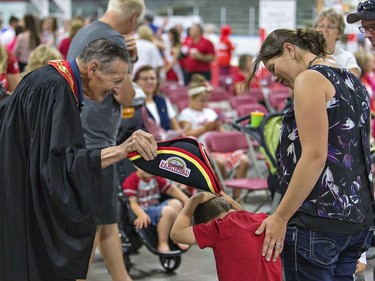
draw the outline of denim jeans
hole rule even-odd
[[[362,253],[368,249],[371,243],[374,233],[373,231],[368,230],[355,234],[342,234],[319,232],[297,226],[287,227],[287,229],[282,256],[285,278],[288,281],[318,281],[346,281],[353,280],[353,275],[356,268],[356,262]]]

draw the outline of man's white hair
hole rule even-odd
[[[135,14],[133,13],[139,13],[139,19],[142,19],[144,15],[145,11],[145,5],[144,0],[109,0],[107,8],[107,11],[113,11],[121,15],[125,19],[129,18]]]

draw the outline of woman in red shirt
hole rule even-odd
[[[17,60],[15,56],[1,45],[0,46],[0,83],[3,88],[8,92],[13,92],[20,80],[20,72]]]

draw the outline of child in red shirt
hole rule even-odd
[[[182,207],[187,202],[188,198],[183,192],[164,178],[152,175],[136,167],[137,170],[126,178],[122,184],[124,194],[128,196],[130,202],[130,206],[133,212],[137,217],[134,224],[137,229],[145,228],[151,224],[156,226],[158,237],[158,244],[157,248],[159,252],[165,253],[170,251],[168,242],[170,229]],[[161,194],[163,193],[173,198],[160,202]],[[189,246],[178,244],[181,250],[186,250]]]
[[[171,230],[171,238],[176,242],[191,245],[197,244],[201,248],[211,247],[214,253],[218,277],[220,281],[227,281],[231,280],[242,281],[252,280],[257,281],[282,281],[282,271],[280,257],[274,262],[266,262],[261,254],[264,236],[259,236],[255,235],[255,231],[260,225],[267,215],[263,213],[255,214],[242,209],[240,205],[222,191],[223,198],[207,192],[202,192],[191,197],[177,218]],[[193,219],[194,225],[190,224]]]

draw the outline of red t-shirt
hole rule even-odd
[[[5,72],[1,73],[0,76],[0,82],[2,86],[3,86],[5,90],[8,90],[8,82],[6,78],[6,75],[9,74],[16,74],[20,72],[18,63],[16,58],[13,53],[12,53],[7,50],[8,58],[8,64]]]
[[[164,178],[156,176],[151,177],[149,181],[145,181],[139,178],[139,177],[135,171],[126,178],[122,184],[123,192],[128,196],[136,196],[138,203],[142,209],[144,209],[150,206],[160,205],[160,193],[165,193],[172,185]]]
[[[247,77],[245,77],[239,70],[234,76],[233,83],[234,85],[238,83],[244,83]],[[250,83],[250,88],[259,88],[259,85],[256,78]]]
[[[221,66],[229,66],[231,61],[231,56],[232,52],[234,49],[234,47],[231,42],[228,38],[225,38],[219,42],[218,51],[218,65]]]
[[[58,50],[59,48],[59,50],[62,55],[64,60],[66,59],[67,55],[70,45],[71,41],[72,41],[71,38],[67,37],[63,39],[60,44]]]
[[[218,277],[220,281],[246,281],[250,280],[265,281],[282,281],[282,269],[280,257],[276,262],[267,262],[261,254],[264,235],[256,236],[255,231],[267,216],[265,213],[254,214],[247,211],[233,211],[222,219],[216,219],[210,222],[193,226],[194,234],[199,247],[202,249],[207,247],[211,247],[214,253]]]
[[[194,59],[190,56],[188,55],[192,52],[197,51],[203,54],[210,54],[215,55],[214,45],[213,45],[211,41],[203,37],[201,37],[199,41],[195,43],[191,40],[186,40],[183,47],[187,47],[187,57],[185,57],[183,61],[183,65],[186,71],[189,72],[205,72],[210,71],[210,63],[199,61]]]

